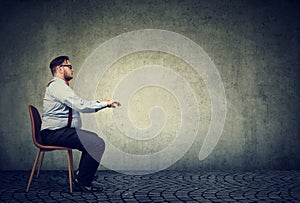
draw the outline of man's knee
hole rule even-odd
[[[105,143],[103,139],[99,137],[98,136],[99,139],[97,141],[97,148],[103,149],[102,150],[103,152],[105,149]]]
[[[96,133],[84,130],[78,130],[78,134],[80,138],[82,144],[88,153],[94,156],[99,156],[101,157],[104,152],[105,148],[105,143],[103,139],[96,134]]]
[[[94,137],[90,140],[94,143],[91,143],[94,145],[94,149],[98,149],[99,151],[103,153],[105,149],[105,143],[104,139],[103,139],[96,134],[97,133],[92,132],[93,135],[90,137]]]

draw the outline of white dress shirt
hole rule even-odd
[[[91,113],[96,112],[108,106],[106,102],[92,101],[88,101],[81,98],[77,96],[71,88],[67,85],[63,79],[56,77],[54,77],[49,84],[46,90],[43,102],[43,106],[42,123],[41,130],[48,129],[53,130],[62,128],[67,126],[68,120],[68,114],[69,110],[68,106],[72,108],[72,120],[71,127],[81,128],[81,123],[80,112],[85,113]]]

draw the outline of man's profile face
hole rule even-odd
[[[60,66],[62,66],[64,70],[64,74],[65,80],[70,81],[73,77],[73,73],[74,71],[69,60],[67,60]]]

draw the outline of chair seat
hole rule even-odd
[[[73,150],[70,148],[58,146],[44,146],[44,145],[41,147],[39,147],[40,149],[45,151],[58,150]]]

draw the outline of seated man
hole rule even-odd
[[[48,145],[52,145],[66,147],[80,150],[82,153],[77,173],[74,182],[74,190],[96,191],[100,189],[93,185],[91,185],[105,149],[105,143],[97,134],[80,129],[81,125],[80,112],[85,113],[93,113],[107,107],[113,107],[120,106],[120,102],[111,100],[93,101],[87,101],[77,96],[69,86],[69,82],[73,77],[73,69],[68,56],[59,56],[51,61],[50,66],[51,72],[54,77],[48,84],[46,90],[43,102],[43,108],[41,134],[43,144]]]

